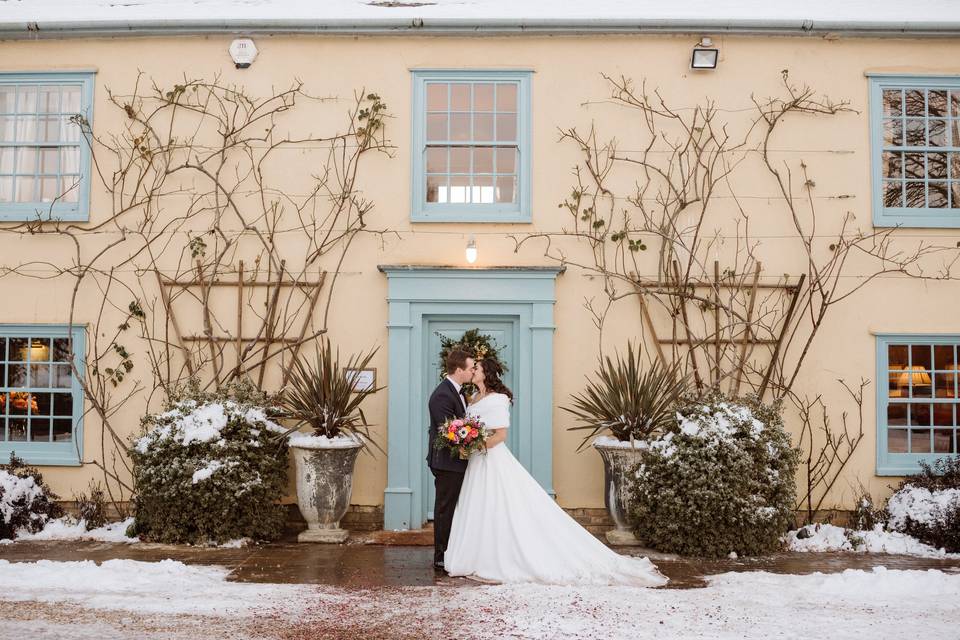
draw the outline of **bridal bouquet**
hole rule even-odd
[[[473,452],[485,450],[486,437],[487,433],[481,421],[473,417],[451,418],[438,428],[438,435],[435,442],[435,447],[439,449],[448,449],[462,459],[468,459]]]

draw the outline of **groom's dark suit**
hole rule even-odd
[[[461,418],[465,416],[465,403],[452,382],[446,377],[432,393],[428,403],[430,419],[428,438],[427,462],[435,478],[434,537],[435,549],[434,564],[442,563],[449,539],[452,522],[468,461],[460,459],[446,449],[435,449],[433,444],[437,436],[439,427],[449,418]]]

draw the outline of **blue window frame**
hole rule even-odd
[[[89,145],[84,141],[80,127],[70,119],[79,114],[92,122],[93,73],[0,73],[0,221],[51,220],[84,221],[88,219],[89,184],[91,175]]]
[[[870,79],[870,108],[873,221],[878,228],[893,226],[955,228],[960,227],[960,76],[926,76],[872,75]]]
[[[877,475],[904,475],[919,472],[919,461],[932,462],[939,458],[957,453],[960,412],[960,391],[957,386],[960,379],[960,335],[915,335],[892,334],[877,336]]]
[[[84,369],[85,337],[83,328],[58,325],[0,325],[0,461],[6,463],[12,451],[33,465],[80,465],[82,450],[83,395],[79,379],[73,373],[71,362],[82,377]]]
[[[429,70],[413,72],[412,139],[412,222],[530,222],[531,130],[531,73],[527,71],[454,71]]]

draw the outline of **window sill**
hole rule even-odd
[[[87,212],[76,209],[51,210],[36,204],[7,205],[0,205],[0,222],[33,222],[37,221],[46,222],[89,222],[89,217]],[[44,212],[38,215],[38,211]]]
[[[532,224],[532,218],[529,214],[515,213],[451,213],[438,212],[424,213],[411,213],[410,219],[411,223],[481,223]]]
[[[888,213],[874,214],[873,225],[877,228],[943,228],[947,229],[960,228],[960,209],[945,209],[944,211],[949,213],[936,214],[924,213]]]
[[[76,445],[72,442],[45,443],[29,442],[1,442],[0,447],[0,464],[8,464],[12,452],[28,464],[36,466],[82,466]]]
[[[889,458],[893,458],[877,464],[875,476],[900,477],[919,474],[922,471],[919,464],[920,460],[932,465],[937,459],[945,458],[956,454],[945,453],[943,454],[887,454]]]

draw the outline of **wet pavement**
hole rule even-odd
[[[349,588],[366,588],[412,586],[462,586],[476,583],[435,573],[432,567],[432,548],[427,546],[402,546],[371,544],[322,545],[287,542],[227,549],[141,543],[133,544],[63,541],[26,541],[0,546],[0,559],[16,562],[46,560],[63,561],[125,559],[156,561],[169,558],[189,564],[218,565],[231,569],[230,579],[243,582],[319,584]],[[935,569],[960,573],[960,559],[921,558],[897,555],[841,553],[781,553],[759,558],[709,560],[668,556],[645,550],[618,548],[619,552],[630,555],[648,555],[671,580],[667,588],[696,588],[706,586],[705,577],[726,572],[761,571],[784,574],[834,573],[849,569],[869,569],[878,565],[891,569]]]

